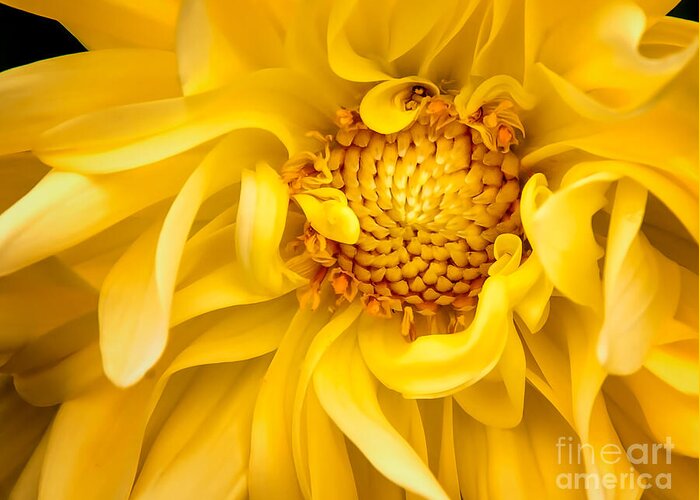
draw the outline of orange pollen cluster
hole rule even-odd
[[[312,289],[328,279],[340,300],[353,301],[357,295],[371,315],[386,316],[402,311],[409,330],[415,313],[431,316],[444,307],[458,313],[474,308],[490,266],[494,261],[494,241],[502,233],[523,234],[519,213],[519,158],[504,143],[515,139],[514,129],[503,126],[495,127],[497,147],[488,148],[473,116],[461,121],[450,96],[419,96],[410,104],[420,106],[416,120],[401,132],[385,135],[370,130],[355,111],[340,110],[337,117],[338,132],[325,140],[325,153],[307,155],[292,160],[283,168],[283,176],[293,194],[320,187],[331,187],[341,191],[360,222],[360,237],[355,244],[340,243],[324,237],[307,224],[302,240],[309,255],[321,267],[312,281]]]

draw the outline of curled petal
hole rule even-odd
[[[670,82],[697,53],[697,37],[686,46],[662,57],[650,58],[640,52],[639,46],[647,26],[646,15],[640,7],[631,2],[615,1],[580,18],[571,18],[559,26],[549,37],[542,50],[541,57],[554,69],[577,87],[593,96],[601,102],[620,111],[627,111],[647,102]]]
[[[438,397],[474,383],[492,370],[498,361],[505,346],[509,330],[514,329],[507,299],[507,288],[503,277],[492,277],[487,279],[482,290],[474,319],[466,329],[452,334],[423,336],[409,343],[400,334],[399,319],[386,320],[365,315],[359,319],[359,344],[364,358],[368,366],[384,385],[409,397]]]
[[[549,302],[553,289],[553,285],[544,271],[543,266],[536,254],[533,252],[508,281],[509,291],[515,312],[526,325],[529,331],[536,332],[540,330],[547,319],[549,310]]]
[[[673,213],[692,237],[697,241],[700,224],[700,216],[695,208],[698,204],[698,195],[696,189],[692,184],[683,182],[661,170],[644,165],[618,161],[595,161],[579,163],[567,173],[567,177],[571,180],[583,178],[598,173],[610,173],[620,177],[624,176],[640,184],[650,192],[659,198]]]
[[[521,210],[524,229],[550,280],[561,292],[576,302],[598,308],[602,305],[601,283],[597,261],[602,255],[602,250],[597,243],[593,233],[591,217],[606,204],[605,193],[610,183],[618,177],[612,173],[600,173],[572,183],[553,193],[546,188],[547,184],[543,174],[536,174],[528,182],[523,190],[521,201]]]
[[[293,197],[299,204],[312,227],[319,233],[327,238],[346,244],[355,244],[360,236],[360,225],[358,217],[352,209],[347,205],[347,201],[340,201],[333,199],[322,201],[310,194],[298,194]]]
[[[406,77],[395,80],[391,80],[378,84],[366,93],[360,105],[360,114],[363,121],[370,129],[382,134],[388,134],[398,132],[411,124],[416,118],[420,109],[420,104],[413,100],[415,92],[419,87],[427,95],[437,95],[440,91],[432,82],[418,77]]]
[[[486,80],[475,88],[468,86],[461,90],[459,94],[455,97],[455,104],[459,111],[461,117],[466,118],[473,114],[484,104],[499,98],[507,98],[520,108],[526,110],[532,109],[535,104],[535,97],[531,94],[515,79],[507,75],[497,75]]]
[[[243,170],[237,224],[236,252],[241,267],[252,286],[271,292],[277,292],[288,287],[289,283],[300,286],[307,282],[287,268],[280,255],[279,249],[286,222],[289,200],[288,189],[276,172],[269,165],[259,164],[255,172]]]
[[[522,256],[522,242],[518,235],[506,233],[498,236],[494,244],[494,255],[496,260],[489,269],[489,276],[502,275],[508,275],[512,273],[519,267]]]
[[[501,234],[496,240],[494,246],[494,255],[496,260],[489,269],[489,276],[504,276],[508,292],[508,301],[512,308],[525,323],[531,332],[537,332],[546,320],[547,316],[549,301],[553,289],[553,285],[546,275],[536,253],[531,253],[522,263],[522,242],[521,238],[512,234]]]
[[[191,227],[202,204],[214,194],[230,185],[240,181],[242,171],[263,159],[275,162],[282,161],[285,156],[284,148],[271,134],[258,130],[247,129],[233,132],[221,140],[207,155],[184,184],[174,201],[164,221],[158,240],[154,264],[154,275],[161,302],[169,309],[176,282],[181,259]]]
[[[509,336],[515,332],[512,311],[516,312],[536,332],[546,319],[552,286],[545,276],[538,259],[533,254],[521,266],[522,242],[516,235],[503,234],[496,239],[494,252],[497,260],[492,266],[479,298],[475,315],[465,330],[449,334],[421,336],[410,343],[395,333],[401,327],[397,319],[386,320],[365,316],[359,322],[359,344],[369,368],[386,386],[401,393],[406,397],[438,397],[472,385],[491,371],[501,357]]]

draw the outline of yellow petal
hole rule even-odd
[[[187,180],[175,199],[165,219],[158,239],[154,263],[155,278],[160,299],[165,309],[169,311],[182,255],[186,241],[197,213],[204,202],[216,193],[240,180],[241,172],[262,159],[281,162],[285,156],[284,149],[270,133],[254,130],[244,130],[231,133],[217,144]],[[233,253],[233,247],[228,250]]]
[[[556,481],[560,474],[564,477],[584,472],[583,467],[575,461],[567,460],[566,448],[558,455],[557,441],[576,435],[564,419],[536,391],[529,389],[526,393],[526,410],[521,423],[512,430],[486,426],[472,418],[459,408],[454,410],[454,447],[456,455],[461,494],[462,498],[525,499],[552,498],[556,499],[585,498],[585,491],[558,488]],[[578,441],[571,443],[575,450]]]
[[[643,218],[646,201],[646,190],[632,181],[623,179],[618,182],[608,235],[604,274],[605,300],[605,317],[598,341],[598,356],[601,363],[612,374],[627,374],[637,371],[643,363],[647,353],[663,325],[673,317],[678,303],[680,280],[677,266],[651,247],[645,237],[638,233]]]
[[[0,455],[0,484],[13,483],[15,478],[25,463],[31,456],[35,448],[39,443],[55,412],[48,408],[37,408],[27,403],[15,392],[11,377],[4,375],[0,375],[0,439],[3,444],[3,451]]]
[[[601,306],[602,301],[601,286],[597,261],[602,255],[602,250],[596,242],[591,224],[591,217],[606,204],[605,193],[610,183],[617,177],[613,174],[599,173],[572,183],[554,193],[545,188],[547,184],[543,174],[537,174],[530,179],[523,190],[521,209],[524,229],[550,280],[559,290],[574,301],[597,308]]]
[[[282,66],[283,48],[282,37],[276,24],[278,20],[273,15],[266,4],[249,0],[239,1],[234,5],[223,0],[184,0],[180,9],[180,20],[178,24],[177,43],[178,61],[185,94],[199,93],[217,88],[233,82],[240,74],[262,68]],[[294,14],[288,12],[290,18]]]
[[[488,426],[508,428],[518,425],[522,417],[524,400],[525,384],[525,358],[521,342],[517,333],[511,329],[502,355],[492,374],[470,386],[454,394],[455,399],[463,410],[476,419]]]
[[[507,289],[508,303],[532,332],[538,331],[547,319],[549,299],[552,293],[553,286],[547,277],[536,253],[532,252],[522,263],[522,249],[523,243],[520,237],[507,233],[498,236],[494,244],[494,256],[496,260],[489,269],[489,276],[502,276]]]
[[[606,374],[596,358],[596,338],[600,323],[597,317],[591,313],[591,309],[576,305],[564,299],[553,300],[549,321],[538,335],[550,335],[567,350],[567,354],[558,358],[557,364],[566,366],[565,360],[568,356],[568,374],[564,375],[571,383],[559,386],[560,395],[559,401],[571,401],[572,425],[582,444],[582,462],[585,466],[587,473],[600,475],[630,473],[631,465],[624,454],[619,461],[601,460],[601,453],[605,446],[609,444],[620,446],[619,438],[611,423],[601,391],[601,387]],[[613,491],[622,498],[638,498],[639,490],[635,484],[632,488],[618,488]],[[591,494],[599,498],[605,498],[605,488],[600,485],[592,485]]]
[[[656,346],[650,350],[643,366],[661,380],[682,393],[697,396],[700,391],[700,369],[698,361],[698,339],[675,342]]]
[[[0,187],[0,213],[4,212],[28,192],[49,172],[49,168],[44,165],[40,162],[30,153],[21,153],[1,156],[0,157],[0,170],[3,174],[3,183]]]
[[[292,396],[296,383],[296,378],[289,376],[302,361],[309,345],[315,335],[330,319],[330,314],[323,305],[317,311],[299,310],[287,329],[277,352],[264,378],[254,413],[251,447],[249,481],[249,492],[252,500],[275,498],[301,499],[303,496],[299,488],[298,478],[293,459],[291,435]]]
[[[604,460],[602,451],[609,444],[614,449],[624,450],[618,434],[611,420],[601,393],[596,399],[591,409],[590,423],[589,428],[586,432],[586,437],[581,439],[583,460],[588,474],[593,474],[603,477],[608,473],[619,477],[622,473],[632,474],[631,486],[622,487],[622,485],[608,489],[601,484],[595,485],[589,489],[590,495],[599,498],[606,498],[607,491],[612,490],[608,495],[627,500],[639,499],[643,490],[637,482],[637,472],[632,465],[627,455],[622,453],[619,460]]]
[[[698,245],[679,220],[667,206],[655,197],[649,197],[642,226],[642,231],[653,247],[683,268],[698,273],[698,263],[696,257],[698,253]]]
[[[453,398],[449,397],[444,397],[442,404],[442,423],[438,471],[438,480],[448,494],[450,498],[456,498],[460,496],[458,469],[456,458],[454,429],[453,404]]]
[[[643,108],[624,114],[606,108],[549,70],[543,70],[541,79],[536,82],[543,102],[527,119],[528,151],[522,158],[523,169],[536,164],[543,164],[543,159],[577,148],[600,157],[636,163],[628,175],[644,185],[671,207],[677,204],[664,187],[675,183],[684,187],[697,199],[698,162],[696,153],[698,148],[697,121],[693,111],[697,106],[697,64],[687,66],[658,98]],[[651,175],[661,176],[664,182],[659,186],[650,185],[644,180]],[[545,89],[552,86],[556,89],[548,93]],[[684,213],[675,213],[683,221]],[[697,227],[688,230],[697,235]]]
[[[134,46],[167,49],[172,49],[174,44],[175,27],[179,4],[177,0],[123,0],[116,2],[109,0],[96,0],[86,4],[77,0],[62,0],[47,2],[40,0],[8,0],[5,4],[46,17],[58,20],[65,26],[84,44],[91,49]]]
[[[700,302],[698,300],[698,274],[680,267],[681,283],[681,298],[679,302],[675,317],[679,322],[690,328],[690,330],[696,332],[690,337],[683,338],[697,338],[698,324],[699,315],[698,312]],[[671,342],[671,339],[666,342]]]
[[[340,500],[353,500],[358,498],[355,480],[349,459],[344,436],[322,408],[314,391],[308,391],[306,402],[306,419],[309,479],[312,498],[336,498]]]
[[[413,399],[407,399],[397,393],[379,385],[377,389],[377,398],[381,409],[389,423],[413,449],[424,464],[429,465],[426,435],[426,429],[424,425],[422,415],[419,410],[418,401]],[[425,498],[409,490],[405,492],[406,500],[419,500]],[[430,471],[435,473],[434,468]]]
[[[665,15],[670,10],[662,10],[663,17],[659,17],[659,12],[650,15],[656,17],[649,22],[646,30],[640,42],[640,53],[648,57],[657,57],[666,55],[670,52],[687,47],[692,44],[697,36],[697,25],[693,21]],[[657,3],[653,0],[649,2],[644,1],[643,4],[648,3]],[[669,4],[673,5],[673,0],[668,0]],[[641,5],[647,10],[648,5]],[[649,11],[646,15],[650,16]]]
[[[353,470],[353,474],[356,479],[355,484],[359,498],[390,500],[405,500],[410,493],[396,484],[392,482],[374,467],[364,454],[350,441],[345,439],[346,445]]]
[[[324,97],[317,98],[315,93],[310,91],[316,84],[305,77],[286,69],[268,69],[242,77],[233,84],[215,91],[180,98],[166,99],[112,108],[87,114],[64,123],[44,133],[34,145],[34,151],[44,162],[52,166],[79,171],[96,172],[123,170],[151,163],[187,150],[211,140],[235,129],[258,128],[269,131],[277,135],[291,154],[317,146],[313,140],[305,134],[310,130],[322,130],[327,124],[334,109]]]
[[[622,176],[626,176],[645,187],[648,191],[658,197],[673,213],[692,237],[697,241],[700,224],[700,217],[694,209],[698,202],[698,197],[688,185],[684,185],[675,179],[669,177],[665,172],[638,164],[613,161],[602,161],[598,162],[588,162],[580,163],[569,172],[578,177],[582,177],[600,172],[607,172]],[[666,228],[670,227],[669,221],[666,219]]]
[[[669,435],[677,451],[688,456],[697,458],[700,452],[700,422],[697,417],[698,396],[678,392],[646,370],[641,370],[623,380],[633,392],[639,403],[653,436],[660,442],[664,442]],[[664,401],[661,406],[658,401]]]
[[[564,341],[568,352],[571,386],[571,396],[574,424],[579,436],[583,442],[588,442],[590,438],[592,417],[601,386],[606,374],[596,358],[596,350],[595,339],[599,326],[599,322],[596,317],[592,315],[590,309],[575,305],[566,301],[562,301],[557,304],[556,312],[552,311],[550,318],[552,323],[551,328],[543,330],[541,334],[558,330],[555,334]],[[599,417],[604,420],[606,416]]]
[[[201,267],[213,269],[222,265],[230,260],[230,249],[235,247],[235,221],[238,209],[237,202],[232,203],[228,196],[223,196],[224,200],[216,200],[220,202],[213,204],[213,213],[206,214],[204,224],[197,228],[185,244],[179,270],[178,283],[189,282],[198,274]],[[209,256],[214,265],[207,266],[210,261]],[[205,205],[205,209],[211,208]]]
[[[389,61],[394,61],[420,43],[433,28],[437,22],[444,14],[450,3],[446,2],[434,4],[432,9],[422,9],[423,5],[419,0],[410,0],[394,5],[393,9],[386,20],[388,24],[388,47],[386,51],[386,56]],[[416,15],[416,12],[421,12],[421,15]]]
[[[308,194],[296,194],[294,199],[302,209],[312,227],[318,232],[325,237],[342,243],[351,244],[357,243],[360,233],[360,224],[357,215],[347,204],[347,199],[343,202],[333,199],[322,201],[315,196]]]
[[[460,112],[460,116],[467,117],[473,114],[484,104],[495,99],[506,97],[511,100],[520,108],[527,111],[535,106],[535,97],[523,88],[523,86],[513,77],[506,75],[498,75],[490,78],[479,84],[477,88],[465,87],[455,98],[455,104]]]
[[[139,381],[156,362],[164,351],[168,336],[169,320],[169,311],[166,304],[161,301],[154,276],[152,263],[155,258],[155,252],[159,226],[153,226],[134,243],[113,267],[106,279],[101,290],[99,309],[100,333],[100,346],[105,374],[115,384],[120,387],[127,387]]]
[[[238,261],[251,288],[273,293],[305,284],[306,280],[287,268],[282,260],[279,249],[286,222],[289,200],[288,188],[282,181],[279,175],[270,166],[260,163],[255,172],[244,170],[242,174],[241,189],[237,219],[236,250]]]
[[[96,292],[79,279],[71,270],[54,259],[49,259],[11,275],[0,278],[0,352],[10,352],[38,338],[53,329],[61,326],[94,310],[96,302]]]
[[[195,165],[201,154],[197,150],[135,171],[90,177],[74,173],[53,171],[45,177],[24,197],[0,216],[0,275],[6,274],[47,257],[87,239],[100,231],[153,204],[175,194]],[[149,186],[135,190],[135,186]]]
[[[496,261],[489,267],[489,276],[502,275],[511,275],[520,265],[522,257],[522,242],[520,238],[514,234],[507,233],[499,235],[494,243],[494,254]]]
[[[566,347],[560,344],[556,336],[544,334],[532,334],[521,326],[522,335],[521,339],[527,347],[526,354],[526,374],[528,382],[540,392],[569,424],[573,427],[573,406],[572,401],[570,371]],[[556,326],[558,320],[554,317],[551,322]],[[547,330],[547,322],[543,330]]]
[[[348,335],[339,340],[328,351],[314,375],[314,384],[320,403],[333,420],[343,432],[365,455],[371,463],[389,479],[410,491],[431,499],[448,498],[429,469],[412,448],[390,424],[383,413],[377,399],[377,389],[376,384],[364,363],[356,342],[355,336]]]
[[[371,129],[382,134],[389,134],[397,132],[407,127],[415,120],[421,107],[417,106],[413,109],[407,109],[406,104],[411,100],[413,89],[417,86],[424,88],[427,95],[436,95],[440,93],[438,87],[428,80],[416,77],[406,77],[399,79],[386,81],[377,85],[367,92],[361,101],[359,111],[363,122]]]
[[[550,33],[540,52],[541,61],[579,88],[605,104],[620,110],[630,110],[648,101],[676,76],[697,52],[697,38],[684,48],[659,58],[647,58],[639,52],[639,45],[647,24],[645,13],[640,7],[631,2],[611,2],[597,10],[588,10],[580,16],[570,16]]]
[[[329,36],[328,50],[331,62],[340,76],[359,81],[382,80],[387,78],[371,78],[377,72],[400,75],[420,74],[421,65],[426,62],[426,53],[433,55],[437,45],[445,38],[451,38],[453,18],[462,14],[456,1],[450,0],[436,0],[430,10],[421,9],[419,2],[412,0],[397,3],[393,2],[375,3],[363,1],[346,3],[336,8],[331,19],[339,24],[331,24],[332,29],[338,27],[338,34]],[[414,15],[419,9],[422,15]]]
[[[219,228],[214,228],[217,224],[217,217],[208,224],[198,231],[186,242],[178,271],[178,290],[183,288],[205,275],[223,266],[231,260],[231,249],[235,247],[235,223],[231,223]],[[233,204],[226,215],[234,222],[238,206]]]
[[[195,366],[218,363],[240,361],[258,357],[273,351],[278,347],[283,335],[298,307],[294,293],[263,304],[237,307],[229,312],[193,340],[170,364],[162,377],[167,377],[179,371]]]
[[[299,376],[295,392],[292,416],[292,449],[295,462],[298,466],[299,480],[302,490],[306,495],[310,494],[311,489],[309,476],[303,464],[307,463],[301,440],[302,412],[309,385],[312,379],[314,372],[325,353],[336,340],[351,327],[362,311],[362,305],[356,301],[347,306],[347,308],[334,315],[328,323],[316,334],[307,351],[299,370]]]
[[[347,80],[361,82],[379,81],[390,78],[379,63],[358,53],[353,46],[346,26],[358,7],[362,5],[359,1],[354,0],[333,4],[328,19],[327,45],[328,51],[328,61],[330,66],[337,75]],[[386,27],[379,24],[376,30],[368,30],[364,31],[366,38],[376,38]],[[370,17],[364,17],[366,21],[382,19],[374,11]],[[383,4],[376,4],[372,5],[378,9],[387,8]]]
[[[471,70],[474,54],[480,41],[478,26],[486,24],[483,19],[489,6],[484,2],[461,1],[452,3],[452,10],[446,5],[443,10],[444,14],[444,29],[441,25],[434,30],[435,42],[422,55],[419,68],[415,73],[422,76],[428,76],[434,81],[438,82],[442,80],[452,82],[456,88],[460,88],[468,84],[471,79]]]
[[[15,376],[15,382],[17,389],[24,399],[37,406],[48,406],[55,405],[76,397],[83,393],[103,377],[98,344],[94,343],[87,348],[81,350],[53,366],[36,373]]]
[[[156,221],[161,220],[165,215],[167,203],[160,202],[140,211],[136,217],[129,217],[78,244],[56,254],[57,259],[70,268],[82,279],[96,290],[101,289],[104,280],[115,263],[134,241]]]
[[[107,497],[125,498],[130,491],[136,473],[148,408],[148,402],[153,384],[149,381],[125,390],[117,388],[105,383],[85,395],[62,404],[54,420],[47,447],[39,490],[39,498],[66,499],[99,499]]]
[[[625,447],[631,447],[636,458],[641,456],[640,447],[646,447],[648,460],[636,460],[635,468],[641,473],[650,474],[646,477],[659,478],[659,485],[663,487],[664,481],[672,480],[672,488],[654,488],[654,481],[651,482],[652,488],[650,493],[654,494],[659,493],[661,498],[666,498],[670,500],[674,496],[678,498],[693,498],[698,495],[697,472],[697,460],[683,455],[672,448],[659,448],[659,444],[667,444],[667,441],[660,443],[650,433],[647,425],[634,398],[618,379],[613,378],[605,385],[609,403],[607,406],[616,430],[620,436],[622,443]]]
[[[475,75],[485,76],[503,74],[522,79],[524,68],[524,59],[522,50],[524,33],[524,7],[523,3],[509,0],[496,0],[489,4],[485,20],[482,24],[479,36],[481,43],[477,47],[471,72]]]
[[[104,377],[97,339],[98,331],[97,314],[91,312],[50,331],[26,345],[14,354],[2,368],[2,371],[13,374],[16,389],[24,399],[37,406],[51,406],[78,396]]]
[[[544,271],[542,264],[534,251],[508,282],[510,295],[516,298],[511,299],[514,304],[514,311],[517,315],[527,326],[531,332],[539,331],[548,317],[549,309],[549,302],[553,289],[553,285]],[[526,291],[523,295],[518,295],[520,290]]]
[[[423,336],[409,343],[400,334],[399,318],[388,320],[365,315],[360,318],[358,329],[359,344],[365,361],[372,372],[383,384],[407,397],[435,397],[451,392],[475,382],[493,369],[502,354],[510,329],[514,328],[508,304],[503,298],[507,296],[506,285],[501,277],[491,277],[486,282],[480,295],[475,317],[466,329],[451,334]]]
[[[9,499],[14,500],[33,500],[38,498],[38,492],[40,477],[47,445],[49,432],[47,430],[24,467],[9,495]]]
[[[180,94],[175,57],[171,53],[152,50],[120,49],[74,54],[42,61],[3,72],[0,78],[0,93],[3,97],[0,103],[0,154],[29,150],[40,133],[71,118],[100,109],[137,102],[174,97]]]
[[[249,281],[244,278],[246,272],[237,261],[233,261],[219,267],[203,275],[175,292],[173,299],[170,322],[172,326],[178,325],[190,319],[212,311],[238,305],[253,304],[263,302],[285,295],[298,287],[291,284],[275,292],[268,292],[251,289]]]
[[[199,368],[174,409],[158,432],[146,457],[131,495],[135,499],[150,498],[188,499],[198,496],[215,499],[244,498],[247,488],[247,465],[250,446],[250,425],[257,392],[269,359],[261,359],[245,363],[227,363]]]

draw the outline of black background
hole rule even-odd
[[[85,50],[75,38],[57,22],[20,11],[0,4],[0,71],[39,60],[56,56]],[[682,0],[680,4],[672,11],[670,15],[698,21],[698,0]]]

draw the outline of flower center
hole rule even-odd
[[[494,241],[502,233],[523,234],[519,214],[519,160],[513,152],[488,148],[478,130],[467,120],[461,120],[449,95],[410,100],[406,105],[420,106],[416,120],[409,126],[395,134],[381,134],[369,129],[355,111],[341,110],[336,118],[339,128],[335,136],[326,138],[326,153],[313,161],[291,161],[282,172],[294,193],[310,187],[328,186],[344,193],[348,205],[360,222],[359,238],[354,244],[338,242],[324,237],[308,225],[303,240],[312,258],[327,270],[336,293],[351,300],[359,293],[369,313],[387,316],[410,307],[425,315],[435,314],[442,306],[461,312],[473,308],[494,258]]]

